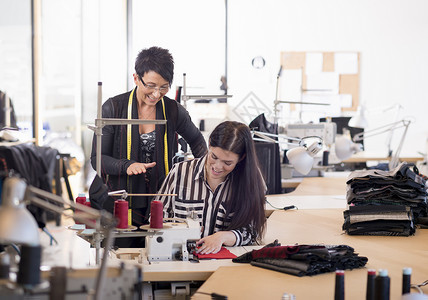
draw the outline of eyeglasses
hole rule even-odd
[[[140,75],[137,76],[139,77],[141,82],[142,82],[143,86],[149,90],[153,91],[157,90],[161,93],[164,93],[168,92],[169,88],[170,88],[169,85],[165,87],[156,87],[155,85],[147,84],[145,83]]]

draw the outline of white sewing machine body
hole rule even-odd
[[[176,257],[181,257],[182,261],[189,261],[188,241],[200,239],[201,229],[198,221],[191,218],[184,219],[178,219],[181,223],[164,223],[164,229],[155,229],[147,228],[148,231],[155,230],[155,234],[150,236],[146,236],[146,254],[149,261],[171,261],[176,259]]]

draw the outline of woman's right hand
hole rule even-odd
[[[132,175],[137,175],[142,173],[146,173],[147,169],[150,168],[154,167],[156,164],[156,162],[152,162],[150,163],[134,163],[129,166],[127,170],[127,174],[131,176]]]

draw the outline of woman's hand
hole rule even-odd
[[[127,174],[130,175],[137,175],[142,173],[146,173],[147,169],[150,168],[154,167],[156,164],[156,162],[153,162],[149,163],[134,163],[129,166],[127,170]]]
[[[197,252],[201,254],[205,254],[216,253],[220,251],[222,245],[228,246],[232,246],[236,243],[236,238],[234,233],[230,231],[221,231],[213,234],[209,236],[202,238],[196,242],[197,248],[198,246]]]

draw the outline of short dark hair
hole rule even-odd
[[[171,85],[173,80],[174,72],[174,63],[173,58],[169,51],[169,50],[154,46],[153,47],[146,49],[141,50],[138,55],[135,62],[135,71],[139,76],[143,77],[145,73],[152,71],[156,72],[164,78]]]

